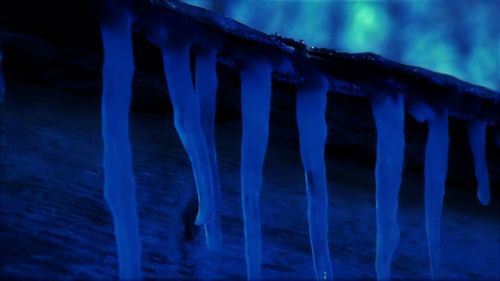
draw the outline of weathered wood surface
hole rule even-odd
[[[100,134],[100,98],[98,92],[85,94],[63,91],[17,80],[11,72],[8,77],[8,98],[1,108],[0,207],[1,279],[114,279],[118,274],[112,223],[102,195],[102,140]],[[134,109],[131,114],[131,130],[143,251],[143,266],[145,277],[154,279],[181,278],[188,279],[209,278],[242,279],[245,273],[242,232],[239,177],[240,121],[238,116],[220,118],[216,126],[218,155],[223,195],[222,218],[225,248],[219,253],[208,253],[200,231],[193,242],[185,241],[183,215],[186,206],[194,194],[194,183],[190,164],[175,133],[167,104],[157,99],[156,107],[140,105],[139,99],[152,99],[148,92],[135,92]],[[270,145],[264,173],[265,181],[262,197],[263,235],[263,277],[275,279],[307,279],[313,276],[307,230],[305,190],[297,145],[292,113],[282,112],[287,100],[275,103],[271,118]],[[370,129],[358,131],[355,121],[347,132],[341,121],[346,117],[341,108],[346,106],[341,99],[331,99],[329,105],[337,115],[328,118],[331,128],[338,123],[329,134],[341,149],[328,149],[330,247],[335,274],[341,279],[374,278],[375,217],[373,171],[359,155],[337,157],[336,151],[348,150],[349,138],[371,140]],[[492,206],[479,208],[473,187],[463,190],[449,185],[444,206],[441,274],[447,278],[494,279],[500,277],[500,224],[498,197],[492,199]],[[400,202],[401,242],[394,258],[393,275],[397,278],[429,278],[425,237],[422,183],[420,174],[409,170],[404,180]],[[227,94],[223,90],[218,100],[227,100]],[[278,92],[272,101],[288,96]],[[367,105],[351,105],[351,110]],[[494,179],[493,188],[498,187],[498,180]],[[373,148],[367,148],[368,153],[373,153]],[[461,149],[452,150],[452,155]]]

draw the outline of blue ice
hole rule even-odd
[[[5,98],[5,94],[6,90],[4,77],[3,72],[2,64],[3,62],[3,54],[2,47],[0,44],[0,102],[2,102]]]
[[[376,259],[375,264],[378,280],[389,280],[391,273],[391,263],[394,252],[399,242],[400,236],[400,232],[397,220],[398,198],[402,175],[404,152],[404,106],[402,96],[398,95],[394,96],[383,94],[372,97],[372,107],[377,133],[377,156],[375,173],[376,185],[376,218],[377,226],[376,249]]]
[[[131,26],[132,22],[130,14],[126,13],[115,14],[112,19],[101,22],[101,32],[104,50],[102,112],[102,130],[104,145],[104,195],[112,213],[114,224],[118,254],[120,279],[135,280],[141,278],[141,246],[139,233],[135,194],[136,190],[132,164],[132,157],[129,137],[128,118],[132,92],[131,87],[134,68],[131,32]]]
[[[241,71],[242,131],[241,156],[241,170],[242,200],[244,222],[245,248],[247,268],[247,276],[248,280],[257,280],[261,278],[261,235],[260,194],[263,182],[263,167],[268,140],[269,116],[270,112],[271,92],[271,65],[264,60],[257,58],[247,61]]]
[[[174,124],[178,134],[192,164],[198,194],[199,208],[195,223],[198,225],[207,224],[214,217],[214,207],[212,185],[212,177],[210,167],[210,161],[207,144],[201,123],[201,116],[200,103],[196,94],[191,77],[190,62],[190,51],[191,45],[188,41],[180,42],[169,42],[162,47],[162,54],[168,88],[174,111]]]
[[[216,63],[216,51],[213,49],[199,49],[196,55],[196,69],[195,84],[196,92],[200,105],[201,125],[206,139],[209,159],[210,163],[210,170],[212,182],[211,188],[212,188],[214,204],[214,215],[212,220],[205,225],[205,231],[207,238],[207,245],[209,249],[214,250],[220,249],[222,242],[220,215],[220,206],[221,202],[220,187],[217,164],[215,137],[215,130],[214,126],[215,122],[217,82]]]
[[[324,148],[327,136],[327,127],[325,116],[327,96],[327,83],[323,78],[319,78],[310,85],[304,86],[297,91],[297,120],[299,132],[300,146],[300,152],[305,173],[308,202],[308,213],[310,241],[313,257],[313,262],[316,278],[318,280],[332,280],[333,276],[331,262],[329,253],[328,234],[328,205],[327,182],[324,157]]]
[[[489,203],[490,198],[489,183],[489,179],[486,161],[486,131],[487,125],[486,121],[482,120],[471,120],[468,124],[468,131],[469,141],[473,156],[475,168],[475,172],[478,185],[478,189],[477,194],[479,200],[481,204],[486,205]]]
[[[500,127],[497,127],[496,132],[496,143],[499,148],[500,146]]]
[[[449,145],[448,124],[448,115],[446,110],[434,110],[425,104],[420,103],[410,110],[410,111],[415,118],[420,122],[427,121],[428,125],[428,133],[425,157],[425,207],[426,229],[429,255],[431,270],[431,275],[433,279],[437,278],[440,256],[440,242],[441,218],[444,195],[448,161],[448,149]]]

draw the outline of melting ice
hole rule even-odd
[[[383,95],[376,96],[372,98],[372,109],[377,131],[377,156],[375,172],[376,184],[376,217],[377,227],[376,250],[376,259],[375,264],[378,280],[389,280],[391,273],[391,263],[394,252],[399,242],[400,236],[400,232],[397,220],[398,198],[402,175],[404,151],[404,106],[403,99],[401,95],[392,96],[384,93]]]
[[[327,182],[324,157],[324,148],[327,137],[327,127],[325,118],[327,86],[325,79],[321,78],[312,85],[307,85],[298,90],[297,95],[297,122],[299,131],[300,147],[300,153],[305,172],[306,185],[308,201],[308,216],[310,241],[313,257],[313,264],[317,280],[331,280],[333,276],[332,266],[329,253],[328,236],[328,205]]]
[[[4,80],[2,64],[3,60],[3,53],[1,43],[0,46],[0,102],[4,101],[6,89],[5,86],[5,80]]]
[[[247,279],[252,280],[261,279],[261,227],[260,204],[259,200],[263,180],[262,171],[267,147],[271,96],[271,65],[263,59],[255,58],[257,59],[247,61],[241,72],[242,130],[241,155],[241,185],[242,189],[241,193],[244,219],[245,248],[247,267]]]
[[[102,116],[102,132],[104,144],[104,156],[103,161],[105,182],[104,187],[105,198],[111,210],[113,218],[118,252],[120,279],[141,279],[141,247],[139,234],[135,195],[136,189],[132,166],[132,159],[128,125],[128,117],[132,92],[131,88],[134,69],[131,27],[132,20],[130,14],[123,13],[101,22],[101,29],[104,51],[103,77]]]

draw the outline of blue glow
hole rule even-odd
[[[200,50],[197,55],[196,60],[196,71],[195,86],[196,94],[200,104],[201,125],[204,133],[207,144],[208,155],[210,163],[210,170],[212,182],[211,186],[213,194],[214,204],[214,212],[213,219],[207,224],[205,224],[205,231],[207,238],[207,245],[209,249],[214,250],[220,249],[222,245],[220,214],[220,207],[221,203],[220,186],[217,166],[217,162],[215,140],[215,130],[214,125],[215,121],[216,103],[217,78],[216,67],[216,51],[212,49],[210,50]]]
[[[139,233],[135,193],[136,191],[134,173],[133,175],[131,148],[129,138],[128,117],[132,93],[131,87],[134,70],[131,31],[131,16],[125,13],[113,19],[111,23],[101,23],[101,31],[104,49],[102,111],[102,132],[104,143],[104,157],[103,161],[105,182],[104,187],[105,198],[111,210],[113,217],[118,253],[120,279],[140,279],[142,275],[141,270],[141,246]]]
[[[260,61],[257,58],[252,61],[248,61],[241,71],[242,132],[241,153],[241,171],[242,201],[244,221],[245,246],[248,280],[257,280],[261,278],[261,253],[262,249],[260,203],[260,193],[262,189],[263,181],[262,172],[268,140],[269,119],[271,96],[271,67],[266,61]]]
[[[475,172],[478,185],[478,189],[477,194],[479,200],[481,204],[486,205],[488,204],[490,199],[489,182],[489,178],[487,166],[486,161],[486,129],[487,125],[486,121],[471,120],[473,121],[469,121],[468,128],[469,141],[473,156],[475,168]]]
[[[376,185],[376,220],[377,226],[376,249],[376,255],[375,266],[378,280],[388,280],[391,275],[391,263],[394,252],[399,242],[400,236],[400,231],[397,220],[398,199],[402,176],[404,153],[404,105],[402,96],[393,97],[385,94],[382,94],[372,98],[372,109],[377,132],[377,156],[375,173]]]
[[[445,187],[448,159],[448,147],[449,143],[448,128],[448,117],[446,113],[441,112],[435,114],[434,118],[428,118],[428,134],[425,158],[425,199],[426,221],[426,229],[427,235],[429,256],[431,268],[431,275],[433,279],[437,278],[440,256],[441,218]]]
[[[1,45],[0,46],[0,102],[2,102],[5,98],[5,91],[6,93],[5,83],[2,66],[3,58],[3,53]]]
[[[440,256],[441,216],[444,196],[448,162],[448,148],[449,144],[448,125],[448,114],[446,110],[436,111],[426,104],[421,102],[412,102],[408,110],[418,122],[422,122],[426,121],[428,124],[428,133],[425,156],[425,208],[426,228],[428,251],[430,261],[431,275],[433,279],[437,279]]]
[[[293,1],[280,0],[268,1],[264,0],[246,1],[212,1],[186,0],[185,2],[218,11],[245,24],[268,33],[279,33],[292,38],[305,40],[308,45],[332,48],[350,52],[374,52],[389,58],[409,64],[416,65],[452,75],[465,80],[492,88],[500,89],[500,79],[498,74],[500,70],[500,30],[497,23],[497,13],[500,9],[500,1],[483,0],[473,1],[312,1],[301,0]]]
[[[210,166],[210,162],[207,144],[201,123],[201,116],[200,103],[193,87],[190,68],[190,44],[187,42],[180,42],[177,44],[167,44],[162,49],[162,53],[166,79],[170,96],[174,110],[174,123],[178,134],[192,164],[198,194],[199,208],[195,223],[199,225],[206,224],[213,218],[214,212],[214,207],[212,185],[212,176]]]
[[[304,167],[308,200],[308,213],[310,240],[313,256],[314,268],[317,280],[332,280],[333,274],[329,252],[328,237],[328,206],[327,181],[325,169],[324,152],[324,148],[327,137],[327,127],[325,117],[327,95],[327,89],[325,81],[321,80],[317,85],[300,89],[297,94],[297,120],[299,132],[301,159]]]

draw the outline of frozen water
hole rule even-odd
[[[440,241],[441,217],[447,171],[449,138],[448,133],[448,117],[446,112],[436,112],[432,119],[428,119],[428,135],[425,156],[425,205],[426,227],[429,254],[431,269],[431,274],[433,279],[437,277],[439,263],[440,249]]]
[[[400,95],[392,96],[385,93],[372,98],[372,109],[375,121],[377,133],[377,156],[375,173],[376,183],[376,217],[377,227],[376,250],[376,259],[375,264],[378,280],[385,280],[389,279],[391,274],[391,263],[394,252],[399,242],[400,236],[400,232],[397,220],[398,198],[402,175],[402,171],[404,154],[404,108],[403,99]]]
[[[478,185],[478,189],[477,194],[479,200],[481,204],[486,205],[489,203],[490,198],[489,183],[489,179],[486,161],[486,129],[487,125],[486,121],[478,120],[471,120],[468,124],[468,131],[469,141],[473,156],[475,168],[475,172]]]
[[[3,60],[3,54],[2,47],[0,44],[0,102],[2,102],[5,98],[5,91],[6,93],[5,82],[3,72],[2,64]]]
[[[105,182],[104,187],[105,198],[112,212],[118,252],[120,279],[141,279],[141,247],[138,224],[135,195],[135,180],[132,167],[132,158],[129,138],[128,117],[132,92],[131,87],[134,68],[131,32],[131,18],[129,14],[124,13],[114,16],[112,20],[101,23],[101,29],[104,51],[103,78],[102,113],[102,131],[104,143],[104,157],[103,161]]]
[[[324,79],[320,78],[313,86],[308,85],[298,90],[297,95],[297,120],[299,132],[300,144],[300,151],[305,174],[308,202],[308,213],[310,240],[312,250],[314,267],[317,280],[331,280],[333,276],[328,243],[328,219],[327,212],[328,206],[327,183],[325,168],[324,153],[324,148],[327,136],[327,127],[325,117],[327,88]]]
[[[262,188],[263,179],[262,172],[268,140],[268,134],[271,94],[271,66],[265,61],[255,58],[248,61],[241,71],[242,129],[241,158],[241,171],[242,201],[244,220],[245,246],[247,269],[247,276],[249,280],[261,279],[261,232],[260,199],[260,192]]]
[[[216,53],[213,48],[208,50],[199,50],[196,55],[196,72],[195,85],[197,97],[199,99],[201,114],[201,125],[206,139],[209,159],[210,163],[210,171],[212,178],[212,188],[214,204],[214,213],[213,218],[209,223],[205,225],[205,231],[207,238],[207,244],[209,249],[216,250],[220,248],[222,244],[220,213],[220,209],[221,201],[219,177],[218,173],[215,140],[215,127],[214,129],[216,106],[217,77],[216,68]]]
[[[426,104],[421,102],[413,102],[409,111],[419,122],[428,122],[428,133],[425,157],[425,206],[426,228],[429,258],[430,259],[431,275],[434,280],[437,276],[440,256],[440,240],[441,218],[447,172],[449,139],[448,130],[448,115],[446,110],[440,110],[436,111]]]
[[[201,123],[201,116],[200,103],[193,87],[190,68],[190,51],[191,43],[187,42],[170,42],[162,47],[162,53],[167,83],[174,111],[174,123],[178,134],[192,164],[196,184],[198,192],[199,208],[195,223],[199,225],[208,223],[214,217],[214,200],[212,188],[212,180],[211,167],[207,144]]]
[[[499,148],[500,146],[500,127],[497,127],[496,132],[496,143]]]

